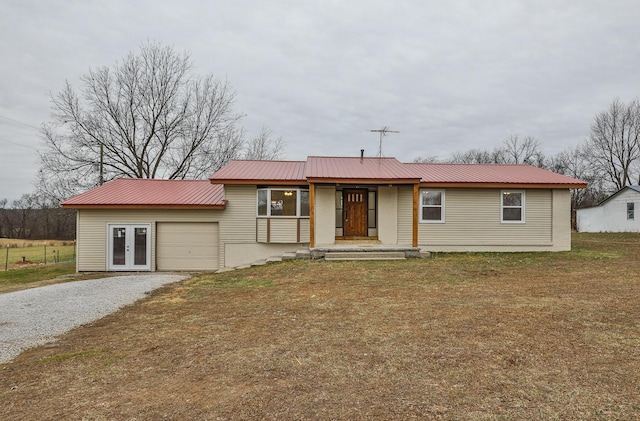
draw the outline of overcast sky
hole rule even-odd
[[[449,157],[453,152],[475,148],[492,149],[514,134],[537,137],[545,153],[551,155],[585,140],[595,113],[605,110],[615,97],[628,102],[640,93],[640,5],[637,0],[437,1],[275,1],[134,1],[63,1],[1,0],[0,33],[3,54],[0,69],[0,198],[14,199],[31,192],[38,167],[37,150],[42,147],[37,128],[50,117],[50,94],[59,92],[66,80],[78,88],[78,78],[91,67],[111,66],[149,39],[190,53],[198,74],[211,74],[229,81],[237,93],[236,110],[247,115],[243,122],[248,134],[256,134],[265,124],[286,141],[286,158],[298,160],[310,155],[357,156],[363,148],[368,156],[377,154],[379,136],[368,131],[385,127],[401,132],[384,138],[384,154],[408,162],[419,156]]]

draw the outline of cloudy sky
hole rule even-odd
[[[50,94],[60,91],[66,79],[77,88],[79,77],[93,67],[110,66],[146,41],[155,41],[190,53],[198,72],[228,80],[237,93],[236,110],[246,114],[243,123],[249,134],[256,134],[265,124],[286,141],[286,159],[303,159],[308,155],[359,155],[360,148],[375,156],[379,138],[368,130],[386,127],[401,132],[384,138],[384,154],[408,162],[419,156],[449,157],[453,152],[477,148],[493,149],[513,134],[538,138],[545,153],[552,155],[585,139],[595,113],[605,110],[615,97],[627,101],[640,95],[640,6],[636,0],[492,1],[463,0],[327,1],[209,1],[61,0],[57,1],[1,0],[0,29],[3,56],[0,68],[0,198],[14,199],[33,191],[33,181],[38,169],[37,151],[42,147],[37,128],[50,117]]]

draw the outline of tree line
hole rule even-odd
[[[5,238],[36,239],[49,239],[70,240],[75,238],[76,226],[76,211],[68,209],[63,209],[57,202],[53,202],[37,194],[24,194],[21,198],[10,202],[6,199],[0,199],[0,237]]]

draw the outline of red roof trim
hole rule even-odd
[[[74,205],[65,204],[61,205],[65,208],[74,209],[145,209],[149,208],[160,209],[198,209],[221,210],[225,210],[227,202],[225,199],[224,204],[220,205],[158,205],[154,204],[138,205],[114,204],[116,205],[100,204]]]
[[[310,183],[306,180],[290,180],[268,179],[249,179],[245,180],[229,179],[230,180],[222,179],[211,180],[211,183],[227,185],[264,185],[269,184],[291,186],[303,185],[307,185]]]

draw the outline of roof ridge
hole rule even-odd
[[[538,167],[531,164],[527,164],[525,163],[521,164],[505,163],[467,163],[445,162],[430,162],[426,163],[418,162],[411,162],[407,163],[401,163],[407,165],[449,165],[472,166],[526,166],[543,169],[545,168]]]
[[[134,180],[138,181],[161,182],[198,182],[209,181],[206,179],[172,179],[150,178],[143,178],[123,177],[118,178],[109,181],[122,181],[120,180],[127,181]]]
[[[390,159],[398,161],[398,159],[394,157],[382,157],[366,156],[362,157],[358,156],[344,156],[340,157],[332,156],[308,156],[307,159],[312,158],[316,158],[337,159]]]
[[[231,161],[242,162],[263,162],[282,163],[306,163],[306,160],[269,160],[249,159],[235,159]]]

